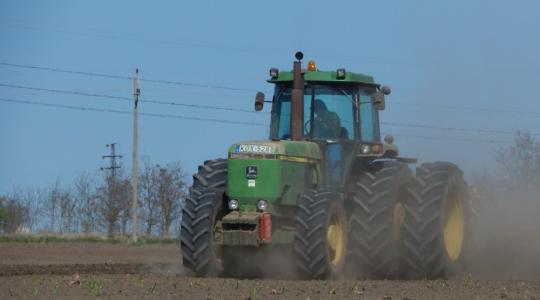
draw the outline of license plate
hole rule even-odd
[[[258,153],[271,154],[272,152],[272,147],[267,145],[237,145],[236,150],[237,153],[249,152],[252,153]]]

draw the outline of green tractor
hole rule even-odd
[[[400,157],[392,137],[387,135],[381,142],[378,113],[385,108],[385,96],[390,94],[390,88],[377,84],[371,76],[339,69],[335,71],[319,71],[312,60],[304,70],[301,66],[302,52],[297,52],[292,71],[271,70],[268,82],[275,85],[272,101],[265,101],[263,93],[257,93],[254,110],[261,111],[265,102],[272,102],[269,140],[238,142],[229,147],[228,158],[207,160],[199,167],[183,209],[180,238],[184,265],[197,276],[246,276],[244,271],[252,269],[280,251],[292,260],[291,267],[299,277],[309,279],[335,278],[343,274],[373,278],[430,278],[447,277],[463,268],[468,229],[466,184],[459,168],[455,164],[438,162],[419,165],[414,175],[407,164],[416,163],[416,159]]]

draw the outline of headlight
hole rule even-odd
[[[257,203],[257,209],[260,211],[264,211],[266,210],[268,206],[267,201],[260,199]]]
[[[239,201],[235,199],[231,199],[230,201],[229,199],[228,206],[229,210],[237,210],[239,207]]]
[[[361,154],[369,154],[371,149],[372,148],[368,145],[366,144],[362,144],[360,148]]]

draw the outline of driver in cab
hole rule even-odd
[[[329,111],[324,101],[320,99],[316,99],[314,102],[314,126],[313,124],[314,137],[322,138],[335,139],[340,138],[341,128],[341,122],[339,116],[334,112]]]

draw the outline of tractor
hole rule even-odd
[[[381,140],[379,114],[385,107],[385,97],[391,93],[390,88],[376,83],[373,77],[341,68],[334,71],[320,71],[314,61],[309,61],[306,70],[302,68],[303,53],[297,51],[292,71],[270,69],[268,82],[274,85],[273,100],[266,100],[263,92],[257,92],[254,110],[261,111],[266,103],[271,103],[270,135],[268,140],[254,140],[235,143],[229,148],[227,157],[208,160],[199,166],[183,208],[180,236],[183,263],[194,275],[202,277],[229,276],[243,276],[242,272],[263,262],[278,249],[292,259],[291,267],[299,277],[307,279],[329,279],[348,274],[365,278],[445,278],[462,270],[468,241],[467,187],[462,171],[453,163],[437,162],[418,165],[414,173],[408,165],[417,164],[417,159],[401,157],[392,136],[388,135]],[[259,255],[257,260],[252,259],[254,253]]]

